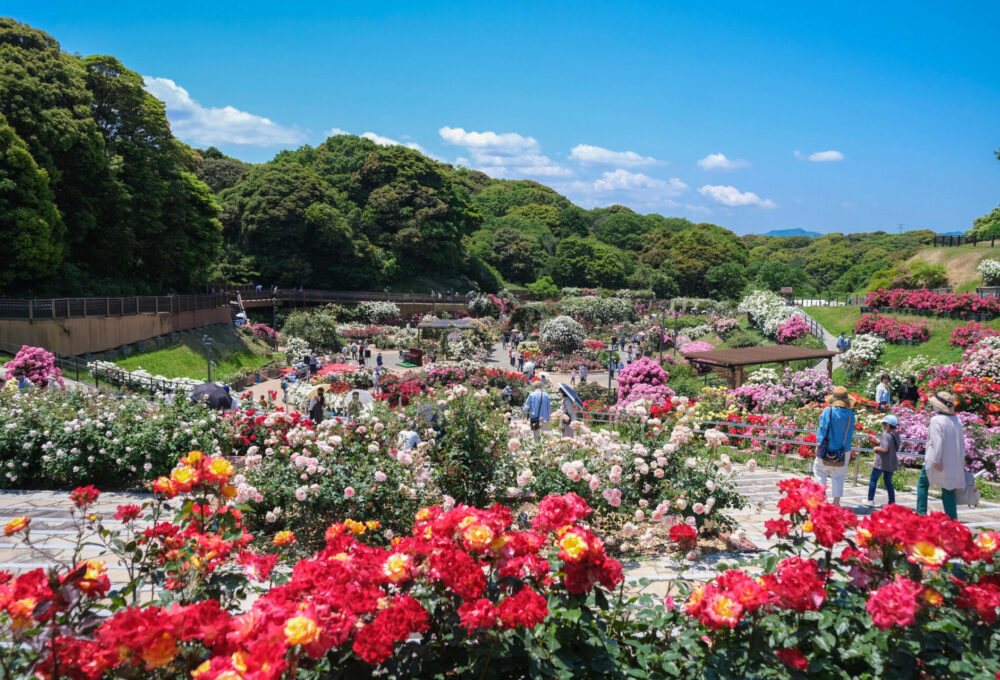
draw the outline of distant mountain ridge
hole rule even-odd
[[[814,238],[822,236],[823,234],[817,232],[809,231],[799,228],[792,228],[790,229],[773,230],[763,234],[761,236],[772,237],[791,237],[800,236]]]

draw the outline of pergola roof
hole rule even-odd
[[[459,329],[470,329],[474,327],[471,319],[464,318],[462,319],[447,319],[424,322],[417,325],[419,329],[429,328],[434,329],[448,329],[452,328]]]
[[[686,359],[724,366],[731,367],[770,363],[780,363],[798,360],[830,358],[837,355],[838,351],[805,348],[787,345],[772,345],[768,346],[751,347],[697,352],[680,352]]]

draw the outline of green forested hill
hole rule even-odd
[[[161,103],[143,89],[141,77],[110,56],[79,57],[64,53],[52,36],[9,19],[0,19],[0,240],[6,249],[0,267],[0,294],[122,294],[193,290],[209,282],[226,281],[344,289],[497,289],[509,284],[547,290],[562,286],[650,288],[661,295],[737,296],[748,284],[774,288],[791,285],[801,294],[855,293],[874,283],[941,284],[943,268],[923,265],[918,254],[933,239],[930,231],[789,237],[738,236],[723,227],[654,214],[642,215],[620,205],[585,210],[539,182],[492,179],[483,173],[440,163],[404,146],[380,146],[367,139],[339,134],[316,146],[283,151],[266,164],[248,164],[211,149],[192,149],[173,137]]]
[[[5,249],[0,281],[4,289],[60,292],[72,290],[78,294],[120,291],[124,293],[188,289],[204,280],[205,270],[222,242],[218,203],[209,188],[195,176],[197,154],[172,137],[162,103],[144,91],[141,77],[109,56],[76,57],[62,52],[53,37],[10,19],[0,18],[0,241]]]

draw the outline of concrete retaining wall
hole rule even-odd
[[[64,355],[78,355],[103,351],[167,334],[219,323],[231,324],[230,310],[227,306],[212,309],[170,313],[155,313],[116,317],[95,317],[49,320],[0,320],[0,344],[11,346],[33,345]]]

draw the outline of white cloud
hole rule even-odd
[[[471,154],[471,161],[463,157],[458,162],[482,171],[494,177],[509,177],[528,176],[555,177],[571,175],[572,171],[542,154],[538,142],[533,138],[511,132],[499,133],[491,131],[478,132],[444,126],[439,131],[441,138],[447,143],[462,147]]]
[[[593,191],[599,192],[622,191],[648,189],[655,190],[660,196],[678,196],[690,187],[678,178],[672,178],[665,180],[650,177],[642,173],[635,173],[622,169],[606,172],[591,185]]]
[[[349,131],[342,129],[338,127],[332,127],[324,133],[324,139],[332,136],[345,135],[352,135]]]
[[[775,208],[776,204],[770,199],[762,199],[756,194],[752,192],[741,192],[733,186],[719,185],[705,185],[698,190],[703,195],[711,198],[722,204],[732,207],[754,205],[764,208]]]
[[[505,150],[509,152],[538,149],[538,142],[533,137],[525,137],[519,134],[511,132],[505,133],[498,133],[491,131],[478,132],[445,126],[439,129],[440,136],[448,143],[470,149]]]
[[[570,158],[583,163],[595,163],[631,167],[656,164],[659,162],[654,158],[642,156],[634,151],[614,151],[597,146],[583,144],[579,144],[571,150]]]
[[[699,160],[697,164],[704,169],[711,170],[722,170],[727,171],[746,167],[750,165],[748,161],[741,159],[730,159],[721,153],[713,153]]]
[[[661,209],[665,207],[675,208],[681,205],[673,199],[682,194],[689,189],[688,185],[678,178],[662,179],[651,177],[643,173],[633,172],[623,169],[603,172],[600,177],[591,181],[575,181],[552,184],[554,189],[568,195],[578,203],[586,207],[616,203],[621,203],[637,209]]]
[[[844,160],[845,156],[841,152],[834,150],[821,151],[806,155],[797,150],[794,153],[795,158],[802,160],[807,160],[811,162],[835,162]]]
[[[206,108],[191,98],[188,92],[170,79],[143,76],[146,91],[165,102],[167,115],[174,135],[182,140],[198,145],[234,144],[239,145],[270,146],[303,142],[306,136],[301,130],[285,127],[267,118],[239,110],[231,106],[220,108]]]

